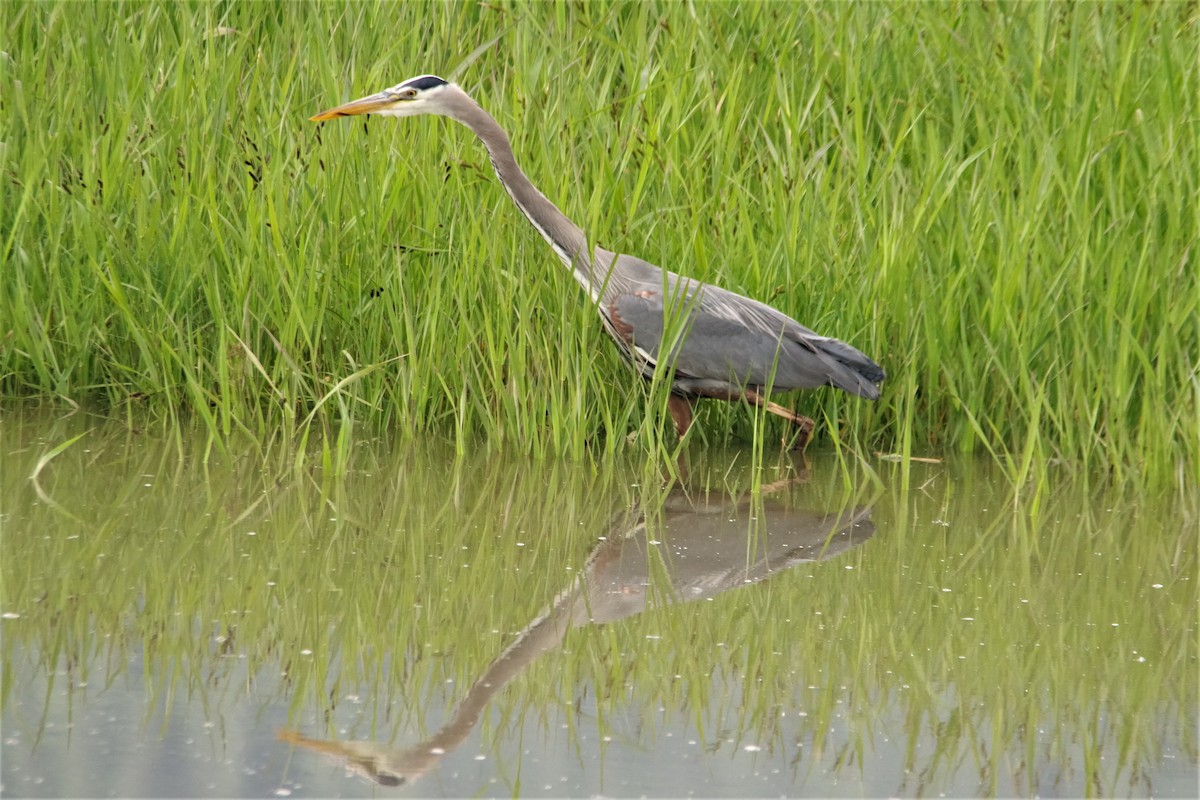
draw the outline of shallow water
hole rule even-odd
[[[845,463],[831,454],[770,455],[756,468],[748,451],[691,449],[680,482],[652,463],[537,462],[488,451],[461,458],[440,444],[355,441],[347,457],[211,450],[202,435],[164,437],[88,417],[48,418],[16,411],[0,417],[0,523],[3,534],[3,697],[0,787],[8,796],[640,796],[1129,795],[1194,796],[1197,787],[1196,498],[1130,494],[1067,475],[1016,490],[988,463]]]

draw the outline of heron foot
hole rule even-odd
[[[803,451],[811,440],[816,423],[812,419],[798,414],[778,404],[768,400],[756,392],[747,390],[743,392],[744,399],[761,407],[769,412],[788,420],[799,428],[800,435],[792,450]]]
[[[678,437],[682,439],[690,428],[693,420],[693,409],[695,400],[672,394],[668,400],[668,409],[673,419]]]
[[[790,413],[789,418],[800,430],[800,435],[796,442],[792,448],[794,451],[803,452],[811,441],[813,432],[815,427],[815,422],[810,418]]]

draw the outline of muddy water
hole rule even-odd
[[[7,796],[670,796],[1194,795],[1197,784],[1196,498],[1122,492],[1064,471],[1034,485],[1014,487],[989,463],[896,464],[875,459],[847,464],[831,454],[773,455],[754,465],[749,450],[690,451],[681,480],[654,463],[537,462],[487,450],[460,458],[441,443],[355,440],[347,455],[211,448],[202,433],[162,435],[79,415],[59,418],[16,412],[0,416],[3,700],[0,785]]]

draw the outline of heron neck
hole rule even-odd
[[[515,204],[590,294],[597,295],[592,278],[591,261],[584,232],[539,191],[518,166],[507,134],[491,116],[468,96],[464,94],[450,116],[472,130],[488,150],[491,162],[499,180]]]

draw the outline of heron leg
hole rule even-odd
[[[690,428],[693,420],[693,413],[694,399],[687,398],[673,394],[668,399],[668,409],[674,422],[678,437],[682,439]]]
[[[742,397],[746,400],[772,413],[787,419],[800,429],[800,437],[795,446],[796,450],[804,450],[811,439],[816,423],[810,418],[799,415],[784,407],[765,398],[751,390],[743,390]]]
[[[788,477],[782,478],[772,482],[761,485],[760,490],[762,496],[767,496],[784,490],[794,485],[806,483],[810,482],[810,475],[806,466],[796,474]]]

